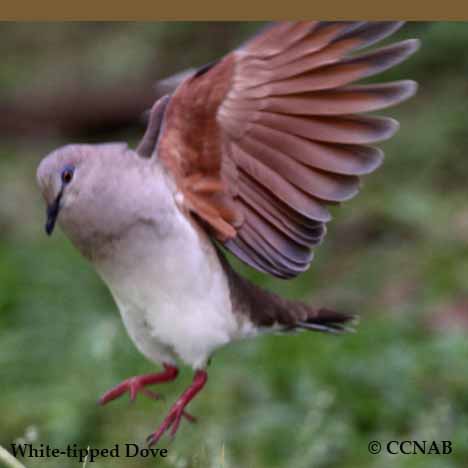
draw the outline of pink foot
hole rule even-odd
[[[178,369],[175,367],[164,363],[165,370],[163,372],[132,377],[124,381],[107,392],[98,400],[99,404],[103,405],[119,397],[128,391],[130,395],[130,400],[134,401],[139,392],[153,399],[161,399],[160,395],[150,390],[145,388],[145,386],[174,380],[178,374]]]
[[[189,421],[194,422],[195,418],[184,411],[185,408],[204,386],[207,380],[207,373],[203,370],[197,370],[192,383],[188,389],[183,393],[171,408],[168,414],[158,429],[147,438],[148,444],[151,446],[157,443],[164,433],[170,429],[170,436],[174,437],[179,427],[182,416],[185,416]]]

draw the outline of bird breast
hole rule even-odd
[[[235,338],[238,331],[238,324],[232,310],[229,288],[226,277],[213,246],[207,237],[195,230],[191,223],[174,205],[174,210],[166,221],[165,235],[151,223],[145,222],[137,223],[112,246],[112,251],[97,262],[96,267],[113,294],[129,334],[141,352],[156,362],[178,358],[195,368],[202,367],[214,350]]]

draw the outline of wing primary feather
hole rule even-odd
[[[246,173],[240,170],[239,176],[239,180],[250,188],[251,192],[254,193],[257,198],[262,198],[268,206],[279,213],[283,219],[287,219],[292,224],[304,229],[308,232],[314,233],[318,230],[320,230],[323,223],[314,219],[308,218],[296,211],[277,197],[275,193],[260,184],[259,184]]]
[[[256,119],[256,123],[294,135],[316,141],[336,143],[353,144],[367,144],[385,140],[391,137],[398,130],[399,126],[398,122],[394,119],[385,117],[365,116],[299,116],[279,114],[270,112],[260,112]]]
[[[261,216],[254,212],[250,206],[244,205],[246,216],[245,223],[251,227],[253,231],[257,234],[282,258],[293,264],[300,266],[310,263],[311,259],[310,248],[304,246],[297,243],[283,234]]]
[[[283,96],[276,96],[248,101],[242,101],[233,103],[227,102],[225,109],[232,113],[264,111],[283,114],[296,115],[323,116],[334,116],[350,114],[356,114],[373,111],[396,105],[414,95],[417,90],[417,84],[409,79],[390,83],[346,86],[339,88],[308,93],[301,93]]]
[[[281,176],[275,172],[263,163],[249,156],[239,147],[233,144],[234,150],[232,153],[236,162],[241,169],[247,173],[255,180],[267,188],[271,187],[275,187],[275,192],[280,199],[296,211],[303,215],[304,217],[318,221],[325,222],[329,221],[331,217],[327,209],[315,199],[288,182]]]
[[[243,203],[246,203],[257,212],[271,224],[286,235],[305,247],[309,247],[320,242],[324,231],[322,223],[319,228],[309,229],[303,226],[292,223],[288,217],[283,216],[272,208],[267,202],[246,184],[241,180],[239,180],[240,188],[240,193],[239,197]]]
[[[400,63],[419,48],[419,41],[415,39],[409,39],[368,53],[344,59],[336,63],[316,68],[301,75],[286,79],[253,86],[245,89],[239,88],[238,93],[242,92],[242,98],[247,99],[265,98],[269,96],[286,95],[337,88],[358,80],[380,73]]]
[[[260,253],[253,249],[249,243],[244,240],[245,234],[244,232],[240,233],[236,238],[224,244],[226,248],[232,251],[242,252],[242,256],[239,255],[239,258],[250,266],[259,265],[261,270],[282,279],[288,279],[293,277],[293,275],[275,267],[272,263],[263,258]]]
[[[361,41],[360,45],[356,47],[356,50],[373,45],[389,36],[393,34],[403,26],[405,22],[403,21],[384,21],[382,22],[379,21],[375,22],[363,22],[355,28],[345,32],[334,40],[334,42],[350,39],[358,39]]]
[[[373,171],[380,165],[383,159],[383,153],[380,149],[369,146],[340,144],[314,141],[267,127],[260,125],[252,125],[249,131],[249,135],[259,141],[269,145],[286,154],[305,165],[336,174],[351,175],[362,175]]]
[[[244,151],[245,155],[255,161],[261,161],[266,167],[267,165],[276,173],[280,175],[291,184],[314,198],[335,202],[339,202],[347,200],[353,197],[358,192],[359,184],[359,179],[354,176],[346,176],[334,174],[309,167],[302,164],[271,147],[263,144],[251,138],[244,138],[240,146]]]
[[[297,275],[302,272],[307,270],[309,264],[299,266],[289,261],[274,249],[272,248],[270,244],[265,242],[263,238],[247,223],[239,230],[239,237],[244,240],[244,243],[248,244],[263,260],[277,271],[277,272],[285,277],[292,277]]]
[[[207,224],[212,235],[243,262],[260,271],[282,278],[291,278],[307,269],[313,257],[312,248],[321,242],[326,232],[326,224],[331,218],[327,207],[350,199],[358,192],[360,177],[375,170],[383,161],[383,151],[370,145],[389,138],[398,130],[398,123],[391,118],[371,116],[364,114],[394,105],[412,96],[417,90],[416,82],[408,80],[379,84],[354,84],[359,80],[375,75],[400,63],[418,49],[419,41],[410,39],[362,53],[357,51],[380,42],[400,28],[403,23],[396,21],[344,21],[330,22],[298,21],[272,24],[232,53],[199,69],[178,86],[164,114],[165,123],[157,149],[159,157],[183,196],[183,208],[202,224]],[[152,152],[143,147],[141,151],[145,156]]]
[[[264,273],[269,273],[269,266],[267,265],[265,266],[263,262],[258,259],[254,252],[249,249],[244,243],[238,236],[237,238],[229,240],[223,243],[223,246],[233,253],[237,257],[242,261],[253,268]]]

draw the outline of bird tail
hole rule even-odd
[[[257,306],[249,309],[252,311],[250,318],[262,328],[266,328],[271,327],[277,329],[278,325],[286,332],[300,329],[337,334],[354,331],[354,327],[357,323],[357,315],[345,312],[338,311],[327,308],[317,308],[300,301],[289,300],[251,284],[249,284],[250,291],[255,291],[255,297],[254,302]]]
[[[296,306],[301,306],[306,309],[307,317],[305,320],[298,320],[295,324],[294,328],[338,334],[341,333],[354,331],[354,327],[357,323],[358,319],[356,315],[348,313],[340,312],[325,308],[316,309],[305,304],[299,303],[292,303]]]
[[[231,292],[231,298],[234,302],[233,306],[237,310],[241,311],[248,316],[252,323],[259,328],[265,330],[269,328],[273,330],[290,331],[300,329],[338,334],[346,332],[354,331],[353,326],[357,321],[357,316],[349,313],[340,312],[326,308],[316,308],[303,302],[290,300],[277,295],[254,284],[238,274],[228,262],[219,248],[216,249],[222,266],[227,276]]]

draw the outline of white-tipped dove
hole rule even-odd
[[[172,93],[156,102],[151,111],[147,131],[135,151],[123,143],[67,145],[52,152],[41,162],[36,176],[47,205],[47,233],[51,235],[56,221],[83,255],[91,261],[113,295],[129,335],[142,354],[164,368],[163,372],[130,378],[102,396],[102,405],[128,391],[133,400],[139,392],[155,397],[146,386],[176,379],[178,360],[194,368],[194,381],[172,407],[159,428],[148,439],[154,445],[167,430],[174,436],[182,418],[195,419],[184,409],[207,381],[206,365],[216,349],[233,341],[268,331],[315,330],[327,332],[343,332],[352,315],[285,299],[259,288],[236,273],[223,256],[220,245],[257,270],[286,280],[307,270],[312,260],[314,248],[322,241],[330,215],[327,206],[351,199],[359,190],[359,177],[375,170],[383,160],[383,152],[371,144],[392,137],[399,125],[391,118],[370,116],[365,113],[391,106],[412,96],[417,89],[414,81],[398,81],[379,84],[353,84],[402,62],[418,48],[418,40],[407,40],[365,53],[355,52],[385,38],[402,26],[400,22],[288,22],[274,24],[222,59],[191,73]]]

